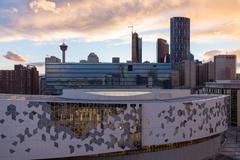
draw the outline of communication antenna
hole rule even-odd
[[[135,26],[131,25],[127,27],[130,28],[131,28],[131,32],[133,33],[133,29],[134,27]]]

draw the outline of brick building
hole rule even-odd
[[[27,65],[26,67],[22,65],[15,65],[14,68],[14,70],[0,70],[0,93],[20,94],[39,94],[39,79],[38,81],[39,74],[36,67],[34,66]]]

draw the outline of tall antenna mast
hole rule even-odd
[[[133,33],[133,30],[134,26],[132,25],[127,27],[130,28],[131,28],[131,32]]]

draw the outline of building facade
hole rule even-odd
[[[179,88],[180,85],[179,82],[180,84],[179,79],[179,70],[172,70],[171,73],[171,84],[172,88]]]
[[[181,61],[191,59],[190,48],[190,19],[185,17],[174,17],[170,19],[170,44],[171,48],[170,52],[171,58],[171,63],[174,64]]]
[[[214,56],[214,62],[215,76],[215,80],[235,80],[236,78],[236,55],[217,55],[219,56]]]
[[[54,56],[49,56],[51,57],[46,57],[45,59],[45,63],[61,63],[61,59],[58,58]]]
[[[112,63],[120,63],[120,58],[118,57],[112,57]]]
[[[204,73],[203,70],[203,63],[198,61],[195,61],[196,65],[196,85],[197,87],[201,87],[204,86],[204,80],[203,75],[208,73]]]
[[[45,94],[61,94],[63,89],[76,88],[171,88],[171,64],[165,63],[161,64],[157,63],[109,63],[89,64],[73,63],[64,63],[66,64],[58,63],[46,63],[45,77],[46,79],[46,89]]]
[[[231,101],[231,123],[234,125],[240,126],[240,81],[238,80],[219,80],[215,82],[207,82],[204,88],[203,89],[203,93],[212,94],[220,94],[229,95],[231,98],[230,103]]]
[[[36,67],[32,66],[25,66],[27,67],[20,65],[15,65],[14,68],[14,70],[0,70],[0,93],[22,94],[39,94],[39,74]]]
[[[130,158],[143,160],[155,156],[170,160],[177,160],[181,159],[188,160],[192,159],[199,160],[210,157],[216,154],[221,146],[221,137],[228,127],[227,119],[228,111],[228,96],[199,95],[195,96],[189,94],[189,91],[181,90],[65,90],[62,96],[35,96],[13,95],[1,95],[0,120],[0,159],[38,159],[78,157],[78,159],[102,158],[103,159],[128,159]]]
[[[204,84],[206,82],[213,82],[215,79],[215,75],[214,62],[210,61],[210,62],[203,63],[203,80]]]
[[[42,95],[45,93],[45,89],[46,85],[45,75],[41,75],[43,76],[39,76],[39,94]]]
[[[196,86],[196,65],[195,61],[189,60],[184,60],[181,62],[179,62],[175,64],[174,70],[177,71],[178,71],[179,75],[179,87],[177,88],[195,88]]]
[[[89,54],[87,59],[87,63],[99,63],[99,58],[96,54],[92,52],[92,53]]]
[[[135,32],[136,33],[132,33],[132,63],[142,63],[142,38],[139,38],[137,33]]]
[[[157,63],[170,63],[169,47],[169,46],[166,40],[162,39],[158,38],[160,39],[157,39],[156,51]]]

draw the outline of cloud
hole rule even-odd
[[[126,39],[130,32],[129,25],[135,25],[134,29],[141,33],[159,30],[158,35],[160,36],[169,37],[169,19],[173,16],[186,16],[191,18],[191,28],[192,34],[191,41],[197,41],[202,38],[206,41],[216,38],[229,38],[240,39],[240,0],[201,0],[170,0],[166,1],[160,0],[130,0],[126,1],[106,0],[96,0],[92,1],[86,0],[70,0],[66,1],[62,0],[29,0],[25,7],[25,10],[19,10],[18,17],[16,17],[11,25],[0,24],[0,41],[11,41],[25,39],[36,41],[50,41],[58,39],[76,38],[83,39],[87,41],[95,41],[113,39]],[[156,36],[143,34],[147,41],[155,41]]]
[[[31,62],[33,63],[29,63],[26,65],[31,65],[37,67],[44,67],[45,66],[45,62]]]
[[[6,58],[6,59],[18,62],[23,62],[24,63],[28,61],[22,56],[15,53],[11,51],[9,51],[6,53],[7,54],[2,56]]]
[[[0,13],[18,13],[18,9],[14,7],[10,7],[12,8],[4,8],[0,9]]]
[[[184,1],[180,2],[173,0],[167,1],[163,3],[158,0],[153,0],[149,1],[145,0],[142,1],[138,0],[121,1],[109,0],[97,0],[93,1],[85,0],[78,1],[74,0],[69,0],[68,2],[61,0],[56,1],[50,0],[30,0],[28,10],[20,13],[13,25],[4,26],[0,28],[3,32],[0,33],[0,41],[11,40],[28,39],[36,41],[50,41],[55,39],[70,38],[82,38],[86,40],[97,40],[118,39],[122,36],[125,36],[130,33],[130,29],[126,28],[131,24],[136,25],[135,29],[139,31],[144,31],[154,29],[158,27],[165,26],[165,22],[161,25],[153,25],[156,21],[156,15],[159,15],[165,11],[167,12],[170,9],[176,9],[187,2]]]
[[[235,50],[229,53],[236,55],[238,59],[239,58],[240,60],[240,49],[236,49],[238,50]]]
[[[232,54],[237,56],[237,60],[240,61],[240,49],[236,49],[238,50],[229,51],[217,50],[206,51],[208,52],[203,53],[203,59],[204,61],[208,61],[212,60],[213,62],[213,57],[217,55]]]
[[[48,11],[56,13],[58,13],[57,9],[56,11],[56,6],[55,2],[52,2],[48,0],[34,0],[29,3],[29,7],[33,10],[34,10],[35,13],[37,13],[40,11],[38,10]]]
[[[210,50],[212,51],[208,51],[204,53],[203,54],[203,60],[206,61],[213,61],[213,57],[217,55],[222,54],[223,51],[219,50]]]

